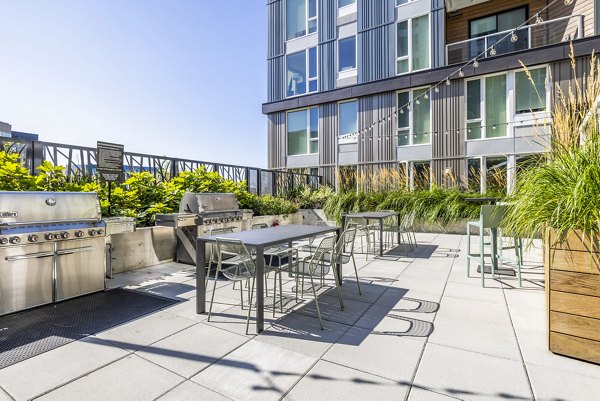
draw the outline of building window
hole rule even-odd
[[[430,162],[426,161],[421,162],[412,162],[412,181],[414,190],[430,190],[431,180],[431,171]]]
[[[467,182],[469,192],[479,193],[481,190],[481,159],[479,158],[467,159]]]
[[[286,84],[287,88],[287,97],[305,94],[308,92],[314,92],[318,90],[317,55],[317,47],[313,47],[303,51],[291,54],[286,57],[287,71],[287,80]],[[307,86],[307,70],[308,72],[308,89]]]
[[[401,92],[397,94],[397,109],[398,107],[397,121],[398,146],[403,146],[425,144],[429,144],[431,140],[430,127],[430,98],[423,95],[428,91],[428,87],[421,89],[416,89],[411,91]],[[405,106],[411,101],[413,102],[410,107]]]
[[[338,0],[338,8],[341,8],[355,4],[356,4],[356,0]]]
[[[358,122],[358,101],[350,101],[348,102],[339,103],[338,110],[338,133],[341,139],[349,136],[349,135],[357,132]],[[351,140],[354,138],[346,138]]]
[[[416,1],[414,0],[396,0],[396,6],[404,5],[405,4],[409,3],[413,1]]]
[[[546,111],[546,80],[547,72],[545,67],[543,68],[529,70],[529,77],[526,71],[519,71],[515,73],[515,110],[516,114],[521,114],[533,112]]]
[[[311,108],[287,113],[287,129],[288,155],[290,156],[311,154],[318,153],[319,128],[318,127],[319,113],[318,107]]]
[[[316,32],[318,24],[318,14],[317,0],[286,0],[286,34],[287,40],[291,40],[300,37]]]
[[[346,38],[338,40],[338,71],[341,72],[348,71],[356,69],[356,36]]]
[[[507,136],[507,108],[506,104],[507,94],[507,78],[505,74],[501,75],[492,76],[481,79],[467,81],[466,85],[467,97],[467,140],[490,138],[503,137]]]
[[[429,15],[423,16],[400,22],[397,25],[396,73],[401,74],[413,71],[429,68],[430,64],[430,60]]]
[[[485,157],[486,175],[486,192],[488,193],[505,194],[507,190],[507,157]]]
[[[470,21],[469,28],[469,38],[475,38],[487,36],[487,41],[482,39],[471,42],[469,51],[470,57],[474,57],[480,54],[486,50],[486,45],[491,46],[497,42],[509,31],[514,29],[524,23],[527,19],[527,6],[514,9],[497,14],[476,19]],[[526,29],[518,31],[517,39],[514,43],[512,40],[505,40],[497,44],[495,47],[497,54],[501,54],[526,49],[528,46],[528,34]]]

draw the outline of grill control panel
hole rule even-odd
[[[49,242],[64,240],[82,239],[86,238],[104,236],[105,232],[104,227],[98,227],[96,228],[92,228],[65,230],[40,231],[33,233],[29,232],[19,233],[0,233],[0,246],[10,246]]]

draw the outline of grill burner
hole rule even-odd
[[[176,260],[182,263],[195,264],[196,256],[195,250],[197,237],[209,234],[213,228],[232,227],[236,232],[242,229],[243,212],[239,208],[235,195],[231,193],[186,193],[181,200],[179,212],[174,214],[156,215],[156,225],[174,227],[177,233],[177,251]]]
[[[93,193],[9,192],[0,192],[0,315],[97,291],[104,289],[105,250],[105,224],[101,219],[101,211],[97,195]]]

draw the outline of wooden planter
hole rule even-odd
[[[546,290],[548,318],[549,348],[554,353],[600,364],[600,254],[599,249],[600,233],[584,237],[581,232],[574,232],[563,238],[558,238],[554,230],[547,230],[544,240],[544,262],[546,278]]]

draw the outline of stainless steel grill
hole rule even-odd
[[[231,193],[186,193],[180,203],[179,213],[162,215],[156,215],[156,224],[176,228],[177,236],[177,245],[176,260],[182,263],[195,264],[196,256],[195,250],[196,238],[208,235],[212,229],[228,227],[236,231],[242,230],[243,213],[239,208],[235,195]]]
[[[13,192],[0,192],[0,315],[62,300],[105,289],[105,224],[102,220],[98,196],[94,193]]]
[[[135,231],[136,227],[135,217],[111,217],[102,219],[105,223],[106,245],[106,278],[113,278],[113,267],[112,263],[113,259],[112,255],[114,250],[113,243],[118,236],[118,235]],[[116,237],[112,235],[117,235]]]

